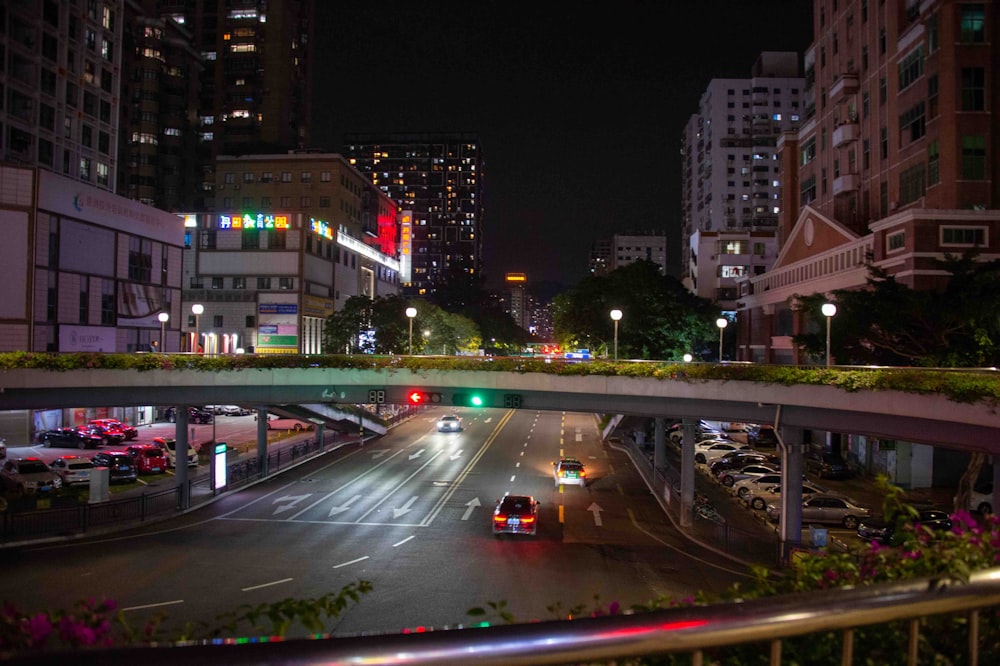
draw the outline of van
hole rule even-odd
[[[165,450],[167,459],[168,467],[176,467],[176,442],[175,438],[155,437],[153,440],[154,444]],[[198,456],[197,451],[193,446],[188,446],[188,466],[193,467],[198,465]]]

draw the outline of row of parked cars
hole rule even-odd
[[[48,447],[62,447],[84,449],[95,449],[106,445],[113,446],[136,439],[138,435],[137,429],[133,426],[122,422],[116,419],[105,418],[89,420],[85,425],[73,427],[62,427],[45,430],[38,433],[36,437],[39,444]]]

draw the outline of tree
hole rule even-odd
[[[832,297],[838,308],[831,330],[831,352],[840,364],[902,365],[932,367],[992,367],[1000,363],[1000,261],[976,262],[974,252],[960,257],[950,256],[937,262],[937,267],[950,275],[947,281],[939,290],[914,290],[900,283],[881,268],[868,266],[869,276],[863,289],[834,291]],[[829,299],[821,293],[798,298],[798,309],[812,314],[813,323],[809,331],[795,336],[794,341],[817,358],[825,354],[825,323],[819,307]]]
[[[679,359],[686,353],[705,347],[715,334],[714,320],[720,312],[715,304],[691,293],[675,278],[661,274],[657,265],[648,261],[639,261],[616,270],[605,276],[587,276],[574,288],[554,298],[553,319],[558,341],[566,348],[586,348],[607,353],[614,339],[614,323],[609,316],[612,309],[622,310],[623,316],[619,323],[618,340],[619,357],[658,359]]]

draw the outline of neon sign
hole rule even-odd
[[[323,221],[310,218],[310,227],[313,232],[322,237],[328,240],[333,240],[333,230],[329,223]]]
[[[289,219],[287,215],[266,215],[262,213],[248,214],[230,216],[228,215],[219,215],[218,220],[218,229],[263,230],[286,229],[290,228]]]

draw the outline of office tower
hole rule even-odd
[[[734,310],[738,279],[763,271],[776,258],[779,196],[782,187],[776,145],[782,132],[797,128],[803,120],[802,96],[806,85],[795,52],[763,52],[757,59],[750,78],[712,80],[700,99],[698,111],[689,120],[682,137],[682,184],[681,281],[694,293],[719,303],[723,310]]]
[[[447,287],[453,294],[456,287],[475,287],[482,283],[482,256],[484,217],[484,159],[478,135],[472,133],[389,133],[385,134],[348,134],[344,140],[344,153],[354,167],[371,178],[372,182],[390,196],[402,210],[412,212],[410,274],[402,276],[402,293],[411,296],[433,296]]]

